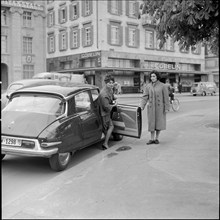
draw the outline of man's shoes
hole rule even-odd
[[[149,140],[146,144],[148,145],[153,144],[156,142],[153,140]]]
[[[156,139],[154,142],[155,144],[159,144],[159,140]]]

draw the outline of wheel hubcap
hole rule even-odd
[[[66,165],[68,162],[70,157],[70,153],[60,153],[59,156],[59,160],[61,165]]]

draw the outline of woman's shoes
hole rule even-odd
[[[150,140],[146,143],[147,145],[154,144],[159,144],[159,140],[157,139],[155,140]]]
[[[156,143],[153,141],[155,140],[149,140],[146,144],[148,145]]]
[[[157,138],[154,142],[155,144],[159,144],[159,140]]]
[[[105,150],[109,148],[104,145],[102,145],[102,150]]]

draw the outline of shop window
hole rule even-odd
[[[108,0],[108,11],[110,14],[117,15],[122,15],[122,1],[120,0]]]
[[[34,65],[23,65],[23,79],[31,79],[34,75]]]

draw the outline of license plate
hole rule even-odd
[[[16,146],[21,146],[21,140],[12,138],[2,138],[2,141],[1,141],[3,145]]]

